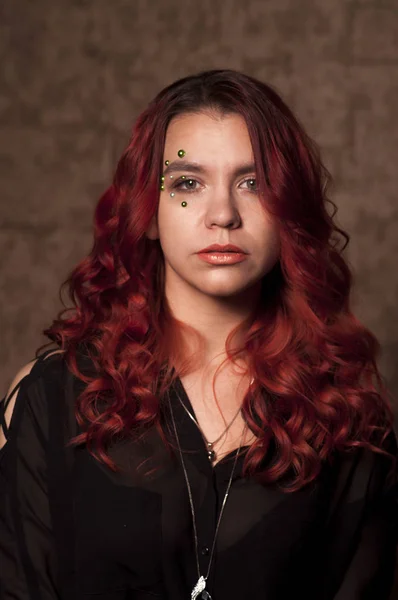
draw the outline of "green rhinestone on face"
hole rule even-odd
[[[186,152],[182,149],[181,148],[178,152],[178,156],[181,158],[185,156]]]
[[[181,206],[184,207],[188,206],[187,205],[187,203],[188,202],[185,201],[181,202]]]
[[[187,176],[183,175],[182,174],[181,179],[186,179],[186,177]]]
[[[163,185],[161,185],[160,188],[161,191],[165,190],[165,186]]]
[[[166,166],[170,165],[169,164],[169,160],[166,160],[165,163]]]
[[[165,178],[164,176],[161,176],[161,180],[162,182],[166,179]]]

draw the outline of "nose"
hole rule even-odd
[[[231,191],[227,186],[216,189],[214,196],[210,199],[206,214],[206,225],[209,229],[215,226],[234,229],[240,226],[241,222],[241,218],[236,201]]]

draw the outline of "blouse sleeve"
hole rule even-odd
[[[11,394],[2,400],[0,406],[0,417],[6,441],[0,452],[0,596],[2,600],[52,600],[60,598],[58,587],[58,567],[52,515],[49,499],[49,456],[52,449],[50,445],[48,405],[43,378],[43,358],[39,357],[29,374],[23,377]],[[8,401],[13,395],[16,388],[18,392],[8,429],[4,417]]]
[[[392,589],[397,557],[398,529],[398,481],[397,470],[391,468],[391,462],[385,456],[362,449],[356,460],[348,459],[342,461],[342,467],[335,494],[335,508],[330,519],[326,545],[325,577],[322,585],[324,593],[319,596],[332,600],[389,600]],[[397,457],[397,441],[393,432],[386,441],[385,449]]]

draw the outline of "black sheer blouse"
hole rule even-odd
[[[30,374],[22,379],[0,463],[0,537],[1,599],[14,600],[86,599],[107,600],[189,600],[197,575],[191,514],[186,485],[178,454],[168,454],[158,434],[151,431],[142,442],[119,442],[110,452],[122,471],[115,473],[92,458],[85,448],[65,448],[65,442],[77,432],[72,405],[83,383],[70,374],[62,355],[45,352],[35,364]],[[290,495],[241,476],[244,453],[240,455],[221,523],[207,588],[214,600],[275,600],[301,598],[308,600],[386,600],[391,592],[398,540],[398,476],[386,476],[391,464],[384,457],[364,450],[338,455],[332,464],[325,465],[316,482]],[[191,486],[197,519],[201,573],[206,572],[217,518],[231,471],[234,451],[213,467],[208,460],[202,436],[175,396],[176,389],[191,412],[193,408],[180,380],[176,381],[171,400]],[[396,437],[390,436],[388,448],[397,454]],[[157,469],[149,476],[143,474],[153,467]]]

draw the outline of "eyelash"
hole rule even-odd
[[[178,179],[173,183],[172,188],[181,190],[185,192],[192,193],[197,191],[197,188],[193,189],[183,188],[181,187],[186,183],[193,181],[191,182],[199,183],[196,179],[192,178],[186,178],[182,179]],[[241,183],[245,183],[249,181],[255,181],[257,180],[253,177],[249,177]],[[247,192],[248,191],[252,193],[256,193],[258,189],[251,189],[247,188]]]

